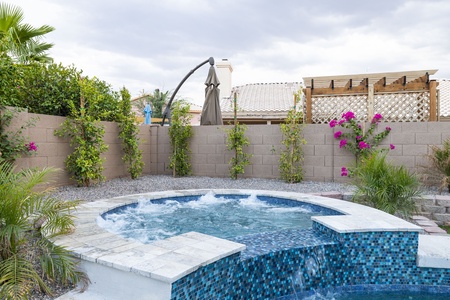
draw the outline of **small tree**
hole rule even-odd
[[[90,186],[92,182],[100,181],[104,180],[103,171],[103,165],[104,159],[101,158],[101,154],[107,150],[108,146],[104,143],[103,138],[105,131],[99,120],[96,119],[90,115],[90,108],[96,108],[94,100],[96,93],[95,86],[90,80],[80,80],[79,83],[81,87],[82,95],[80,101],[80,108],[78,111],[73,101],[68,102],[71,112],[69,116],[62,125],[61,129],[55,130],[55,134],[62,137],[70,137],[70,145],[74,148],[74,152],[67,157],[66,162],[67,171],[72,174],[72,178],[76,180],[79,186]],[[85,109],[85,95],[88,95],[92,100],[89,107]]]
[[[142,152],[139,148],[138,128],[135,123],[135,117],[131,110],[130,94],[126,88],[121,89],[122,100],[119,104],[120,114],[118,118],[118,124],[120,132],[119,137],[122,141],[122,148],[124,152],[123,160],[128,166],[128,171],[130,174],[132,179],[136,179],[141,175],[144,164],[142,160]]]
[[[279,167],[281,179],[289,183],[295,183],[303,181],[303,162],[304,158],[302,145],[306,144],[306,140],[302,137],[303,119],[303,112],[297,111],[296,106],[289,110],[285,123],[281,124],[280,127],[283,137],[282,144],[286,147],[281,153],[279,161]],[[295,99],[298,99],[298,95],[295,95]]]
[[[250,159],[252,155],[244,152],[244,147],[248,146],[250,143],[248,139],[245,135],[247,128],[245,124],[240,124],[237,120],[237,95],[235,92],[233,101],[234,109],[234,124],[232,128],[226,131],[227,135],[227,149],[234,152],[234,157],[231,158],[229,162],[230,166],[230,175],[232,179],[237,179],[238,175],[245,173],[245,166],[250,165]]]
[[[172,148],[172,153],[169,166],[173,171],[173,176],[185,176],[191,174],[190,153],[189,143],[193,133],[192,126],[189,124],[192,117],[189,113],[190,109],[190,105],[184,101],[180,100],[173,103],[172,108],[172,122],[169,131],[170,141]]]
[[[244,152],[244,147],[248,146],[250,143],[248,139],[245,135],[247,128],[245,124],[240,124],[238,121],[231,129],[227,130],[227,149],[234,152],[234,157],[231,158],[229,162],[230,166],[230,175],[232,179],[237,179],[238,175],[245,173],[245,166],[250,165],[250,159],[252,155]]]

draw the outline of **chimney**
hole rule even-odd
[[[231,63],[227,60],[229,59],[222,59],[221,61],[217,62],[216,63],[217,75],[220,82],[219,88],[220,90],[220,98],[226,97],[230,97],[231,95],[232,79],[231,77],[233,69]]]

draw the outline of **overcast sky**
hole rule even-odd
[[[217,61],[227,57],[233,67],[232,86],[250,83],[299,82],[303,77],[436,69],[440,69],[433,78],[450,78],[450,0],[424,0],[420,1],[402,0],[328,0],[132,0],[1,0],[21,7],[25,15],[25,22],[37,27],[46,24],[55,27],[55,31],[47,35],[46,41],[55,44],[50,53],[56,62],[67,66],[73,64],[87,76],[95,76],[109,83],[117,90],[124,86],[128,88],[133,97],[158,88],[164,91],[173,91],[186,74],[196,66],[211,56]],[[204,83],[208,70],[208,64],[195,72],[186,82],[177,94],[198,104],[203,104],[204,94]]]

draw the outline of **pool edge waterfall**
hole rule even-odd
[[[81,266],[86,270],[92,282],[88,289],[111,299],[131,298],[136,299],[184,299],[200,297],[223,299],[280,299],[289,294],[321,288],[368,285],[393,286],[400,285],[429,286],[433,285],[450,286],[450,255],[437,261],[430,258],[429,254],[420,250],[422,236],[422,228],[403,220],[375,209],[350,202],[305,194],[287,192],[214,189],[215,194],[268,196],[298,201],[327,208],[340,213],[336,215],[312,217],[312,228],[304,230],[284,230],[276,234],[263,233],[246,239],[246,237],[227,240],[195,232],[190,232],[148,244],[122,238],[99,227],[96,222],[98,216],[117,207],[134,203],[144,198],[150,200],[168,197],[179,197],[205,194],[212,190],[188,190],[157,192],[106,199],[82,204],[76,212],[76,229],[72,234],[55,238],[54,243],[65,246],[81,259]],[[252,241],[259,240],[271,241],[278,246],[268,250],[261,247],[253,252]],[[442,244],[450,246],[450,242],[447,238]]]

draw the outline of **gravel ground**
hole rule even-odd
[[[98,199],[103,199],[132,194],[172,190],[195,189],[241,189],[266,190],[287,191],[305,193],[312,193],[336,191],[341,193],[354,191],[354,187],[347,184],[332,182],[320,182],[306,181],[294,184],[289,184],[277,179],[271,179],[249,178],[234,180],[227,178],[195,177],[187,177],[173,178],[172,176],[158,175],[147,175],[134,180],[127,178],[120,178],[107,181],[94,186],[88,187],[65,186],[57,189],[54,195],[60,199],[94,201]],[[430,188],[425,190],[425,194],[437,194],[437,188]],[[442,194],[450,195],[445,190]]]
[[[350,192],[353,188],[352,186],[340,183],[328,182],[315,182],[309,181],[293,184],[289,184],[279,180],[273,179],[269,179],[249,178],[234,180],[227,178],[195,177],[186,177],[174,178],[170,176],[158,175],[151,175],[141,177],[135,180],[127,178],[121,178],[110,180],[88,188],[84,187],[66,186],[58,188],[54,196],[61,199],[72,200],[76,199],[90,201],[132,194],[172,190],[197,189],[240,189],[265,190],[288,191],[306,193],[312,193],[332,191],[345,192]]]

